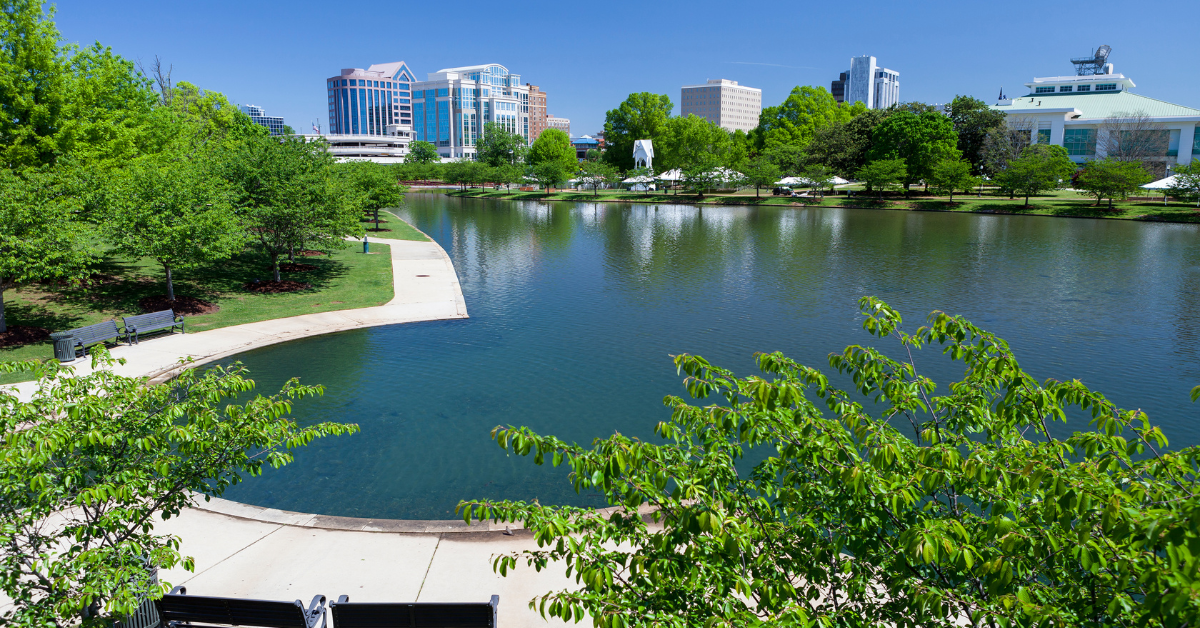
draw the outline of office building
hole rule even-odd
[[[1014,133],[1029,133],[1029,142],[1063,146],[1072,160],[1079,163],[1108,156],[1137,159],[1155,176],[1162,178],[1176,165],[1187,164],[1200,156],[1200,109],[1174,104],[1133,93],[1135,83],[1129,78],[1115,72],[1112,64],[1107,62],[1107,46],[1102,57],[1098,52],[1096,63],[1081,64],[1079,60],[1071,60],[1078,66],[1076,75],[1033,78],[1033,82],[1025,83],[1027,94],[1016,98],[1003,97],[991,108],[1004,112]]]
[[[536,85],[526,84],[529,91],[529,118],[530,128],[529,141],[532,142],[547,128],[546,123],[547,115],[547,94]]]
[[[285,134],[285,125],[282,117],[271,116],[267,116],[262,108],[255,105],[239,105],[239,109],[250,117],[253,122],[267,128],[272,136],[282,135]]]
[[[581,162],[585,159],[589,150],[599,150],[601,146],[600,140],[584,134],[584,136],[572,139],[571,143],[576,152],[577,157]]]
[[[410,85],[413,80],[412,73],[403,61],[372,65],[366,69],[355,68],[343,69],[339,75],[326,80],[329,121],[328,133],[336,135],[357,135],[410,137],[412,127],[412,107],[410,103]]]
[[[557,129],[562,131],[570,137],[570,120],[566,118],[550,116],[547,116],[546,123],[547,128]]]
[[[899,103],[899,72],[878,66],[875,56],[852,57],[850,70],[839,74],[839,79],[832,82],[830,90],[836,101],[849,103],[862,102],[869,109],[885,109]]]
[[[434,144],[444,159],[476,159],[476,145],[486,123],[496,123],[529,139],[531,135],[530,114],[530,87],[521,84],[521,77],[498,64],[488,64],[444,69],[428,74],[427,80],[412,84],[414,138]]]
[[[722,79],[709,80],[703,85],[684,86],[681,90],[681,116],[694,115],[704,118],[730,131],[741,130],[748,132],[757,126],[762,107],[761,89],[738,85],[737,81]]]

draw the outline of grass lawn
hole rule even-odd
[[[368,238],[375,238],[414,241],[428,241],[427,237],[421,232],[391,212],[385,210],[380,212],[380,227],[384,231],[374,232],[375,222],[370,222],[365,225],[368,230]]]
[[[186,317],[186,332],[191,333],[252,322],[320,312],[382,305],[394,297],[390,251],[387,245],[372,243],[370,256],[362,254],[361,244],[351,242],[331,256],[297,257],[297,262],[315,266],[313,270],[283,274],[283,279],[311,283],[311,289],[281,294],[261,294],[243,290],[243,285],[256,279],[271,279],[270,259],[257,248],[209,268],[175,273],[175,295],[197,297],[219,305],[219,311]],[[143,297],[166,294],[162,269],[151,260],[132,260],[114,256],[105,260],[96,270],[105,280],[89,287],[72,287],[49,284],[33,284],[5,292],[6,323],[42,327],[56,332],[140,312],[137,302]],[[24,346],[0,348],[0,360],[50,359],[54,353],[51,341]],[[378,236],[410,240],[427,240],[421,233],[395,217],[386,225],[395,230]],[[0,384],[30,379],[25,375],[0,375]]]
[[[1112,210],[1107,208],[1107,201],[1097,208],[1094,200],[1072,191],[1061,190],[1030,198],[1030,207],[1025,208],[1023,196],[1013,199],[986,190],[982,198],[971,195],[956,195],[952,204],[947,197],[917,195],[914,188],[914,198],[906,199],[901,194],[885,195],[882,201],[859,191],[852,197],[847,197],[844,189],[839,189],[839,195],[804,199],[772,196],[768,189],[757,199],[753,188],[728,194],[708,194],[702,197],[689,194],[666,194],[659,192],[600,191],[598,196],[589,191],[564,191],[548,195],[543,192],[509,192],[486,189],[448,191],[448,195],[521,200],[555,200],[581,202],[685,203],[728,205],[744,205],[850,207],[873,209],[944,211],[976,213],[1033,215],[1162,221],[1167,222],[1200,222],[1200,209],[1193,203],[1172,203],[1165,205],[1160,201],[1116,201]]]

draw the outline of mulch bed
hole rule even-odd
[[[0,347],[19,346],[48,340],[50,332],[46,328],[27,326],[17,326],[13,325],[8,327],[6,332],[0,332]]]
[[[259,293],[282,293],[291,292],[309,289],[313,286],[308,283],[289,280],[276,281],[272,280],[270,281],[257,281],[244,284],[243,288],[248,291]]]
[[[310,264],[300,263],[284,263],[279,265],[280,271],[285,273],[296,272],[306,272],[316,270],[316,266]]]
[[[371,232],[388,232],[392,231],[391,229],[387,228],[369,228],[365,230]]]
[[[306,250],[296,253],[299,255],[305,257],[315,257],[324,255],[326,254],[320,251],[310,250]]]
[[[178,315],[185,316],[206,314],[218,311],[219,306],[210,302],[190,296],[177,296],[174,301],[170,301],[165,294],[142,298],[138,302],[140,309],[147,313],[171,309]]]

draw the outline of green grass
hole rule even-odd
[[[1024,197],[1012,199],[985,190],[985,196],[957,195],[952,203],[948,198],[918,195],[906,200],[901,194],[884,195],[883,201],[861,192],[852,197],[845,196],[843,190],[839,190],[839,195],[804,199],[771,196],[768,189],[761,198],[756,198],[752,189],[729,194],[708,194],[702,197],[688,194],[639,193],[601,191],[597,196],[590,192],[568,191],[548,195],[542,192],[509,192],[486,189],[448,191],[448,195],[521,200],[547,200],[581,202],[686,203],[726,205],[757,205],[798,207],[809,206],[928,211],[949,211],[971,213],[1006,214],[1160,221],[1193,223],[1200,222],[1200,210],[1192,203],[1172,203],[1165,205],[1160,201],[1117,201],[1110,211],[1106,203],[1097,207],[1094,200],[1071,191],[1057,191],[1031,198],[1029,207],[1025,207]]]
[[[424,234],[401,219],[395,214],[389,211],[380,211],[380,227],[384,231],[377,232],[373,231],[375,225],[373,221],[365,223],[365,227],[369,230],[367,234],[369,238],[393,239],[411,241],[425,241],[429,240]]]
[[[298,257],[297,261],[317,267],[312,271],[283,274],[283,278],[312,284],[312,289],[283,294],[261,294],[245,291],[242,286],[255,279],[271,279],[270,260],[259,250],[250,250],[233,259],[207,268],[175,274],[175,295],[203,298],[220,306],[219,312],[186,317],[186,332],[192,333],[240,324],[313,313],[382,305],[394,297],[390,249],[386,244],[371,244],[371,255],[363,255],[360,244],[352,243],[330,256]],[[150,260],[131,260],[113,256],[105,260],[96,271],[116,279],[86,288],[37,283],[5,292],[7,324],[44,327],[53,332],[70,329],[140,312],[137,302],[144,297],[165,294],[165,283],[160,268]],[[53,354],[52,343],[46,342],[18,347],[0,348],[0,360],[50,359]],[[395,230],[388,237],[410,240],[427,240],[421,233],[398,219],[389,223]],[[0,375],[0,383],[12,383],[29,379],[25,374]]]

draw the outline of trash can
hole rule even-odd
[[[69,362],[76,359],[73,336],[68,332],[57,332],[50,335],[54,342],[54,357],[61,362]]]

